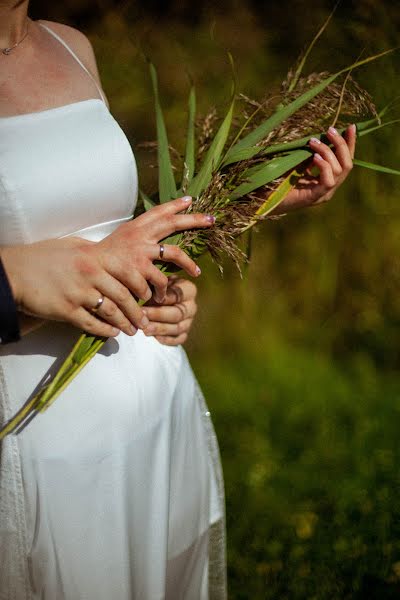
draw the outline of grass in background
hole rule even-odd
[[[356,170],[329,205],[262,226],[254,244],[255,257],[244,286],[228,264],[223,283],[214,267],[205,262],[200,284],[199,313],[188,351],[211,408],[221,448],[226,480],[230,590],[232,600],[389,600],[400,595],[400,447],[398,440],[400,409],[399,343],[400,339],[400,244],[398,180]],[[264,3],[269,8],[263,19],[246,1],[233,3],[236,8],[215,14],[205,11],[195,28],[175,15],[159,20],[149,17],[127,28],[117,11],[110,10],[91,35],[112,109],[133,143],[155,138],[151,88],[146,67],[138,51],[139,38],[159,71],[174,146],[186,124],[185,104],[189,86],[185,66],[189,65],[205,111],[212,100],[222,107],[229,97],[230,76],[224,49],[231,49],[237,66],[240,88],[257,97],[280,80],[326,16],[332,3],[309,0],[306,23],[303,1]],[[325,68],[331,72],[353,61],[366,46],[366,55],[396,45],[400,8],[391,4],[362,0],[343,4],[317,49],[310,70]],[[394,56],[356,76],[377,99],[379,107],[398,93],[399,57]],[[358,157],[398,168],[400,160],[399,138],[382,131],[373,141],[363,140],[358,149]],[[157,173],[142,168],[148,158],[138,152],[141,178],[145,187]]]

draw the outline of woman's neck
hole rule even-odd
[[[30,20],[27,15],[28,10],[29,0],[0,0],[0,48],[10,47],[17,43],[25,34]]]

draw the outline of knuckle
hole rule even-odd
[[[126,304],[129,300],[131,298],[131,294],[127,288],[121,288],[116,292],[116,296],[115,297],[118,304]]]
[[[160,272],[159,277],[159,284],[163,287],[167,288],[168,284],[168,278],[165,274]]]
[[[86,331],[89,333],[94,333],[96,325],[93,321],[93,320],[87,317],[82,319],[81,324],[80,326]]]
[[[175,306],[171,312],[171,316],[170,317],[171,323],[179,324],[182,319],[182,314],[181,309]]]
[[[136,290],[140,298],[146,301],[150,299],[152,294],[150,289],[146,282],[143,280],[136,286]]]
[[[110,318],[114,317],[116,315],[117,311],[117,306],[113,303],[109,302],[111,303],[107,303],[106,307],[103,309],[103,313],[105,317]]]

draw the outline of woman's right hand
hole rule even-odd
[[[94,335],[109,337],[115,336],[121,330],[131,336],[149,323],[143,309],[138,305],[133,295],[146,301],[152,294],[149,284],[154,286],[156,299],[162,301],[168,282],[168,278],[154,266],[153,261],[159,259],[159,241],[178,231],[188,229],[210,227],[214,221],[213,217],[201,214],[178,214],[190,206],[190,199],[178,199],[156,207],[137,218],[120,226],[110,235],[100,242],[91,242],[75,237],[52,240],[25,245],[4,247],[0,252],[17,304],[22,312],[47,320],[66,321]],[[178,247],[165,245],[163,260],[177,265],[193,276],[198,276],[200,271],[195,263]],[[103,295],[105,300],[97,313],[101,320],[90,312]]]

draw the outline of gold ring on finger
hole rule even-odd
[[[104,301],[104,296],[101,296],[97,301],[96,305],[91,309],[92,314],[93,313],[97,313],[98,311],[101,307]]]

